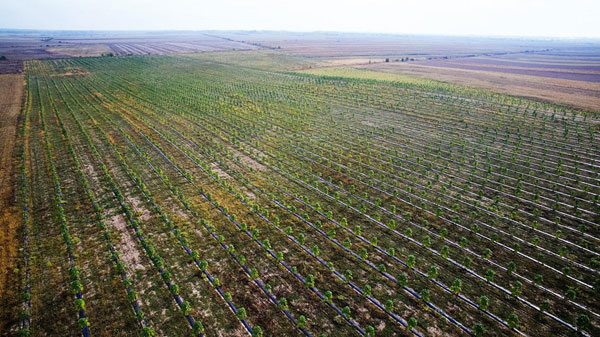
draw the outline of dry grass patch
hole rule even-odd
[[[24,78],[22,74],[6,74],[0,76],[0,144],[3,144],[0,148],[0,297],[1,301],[0,306],[0,331],[4,330],[4,324],[9,323],[12,306],[11,300],[18,299],[16,286],[18,283],[19,273],[15,273],[18,263],[20,241],[18,233],[21,221],[20,214],[16,202],[16,178],[17,164],[15,159],[16,151],[16,133],[21,107],[24,85]]]
[[[52,48],[48,48],[47,51],[55,54],[66,55],[76,57],[87,57],[100,56],[104,53],[108,53],[113,52],[108,45],[100,44],[95,44],[93,45],[73,45],[69,46]]]

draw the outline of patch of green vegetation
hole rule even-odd
[[[444,83],[436,81],[424,79],[398,74],[388,73],[369,70],[360,68],[346,67],[324,67],[322,68],[315,68],[298,71],[300,73],[332,77],[339,77],[361,79],[366,79],[382,81],[401,82],[415,84],[427,84],[431,85]]]
[[[303,69],[316,66],[317,62],[313,60],[299,56],[291,55],[281,51],[265,50],[254,50],[252,51],[238,51],[216,52],[211,52],[191,54],[185,55],[192,58],[233,65],[256,69],[278,71],[289,71]]]

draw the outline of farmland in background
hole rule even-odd
[[[404,75],[409,78],[423,78],[489,90],[499,93],[529,98],[539,101],[547,101],[585,110],[600,111],[600,47],[597,40],[524,39],[471,37],[465,38],[426,36],[410,36],[383,34],[317,33],[259,32],[223,32],[219,35],[235,41],[242,41],[265,48],[280,50],[286,54],[312,61],[304,69],[311,68],[308,72],[326,74],[333,72],[346,71],[348,67]],[[342,68],[338,70],[324,69],[336,67]]]
[[[420,78],[478,88],[540,101],[547,101],[583,110],[600,111],[600,47],[597,40],[577,40],[509,38],[419,36],[382,34],[361,34],[322,32],[304,33],[261,31],[197,31],[164,32],[38,31],[0,30],[0,56],[5,56],[7,60],[0,60],[0,73],[22,73],[22,60],[33,59],[64,58],[109,55],[117,56],[159,54],[185,54],[216,62],[277,71],[290,70],[322,74],[348,72],[349,67],[379,72],[404,75],[402,80]],[[360,72],[362,78],[366,73]],[[335,70],[325,68],[341,68]]]
[[[547,101],[599,112],[600,102],[600,59],[597,47],[589,48],[555,50],[532,53],[518,53],[492,56],[462,57],[430,60],[426,59],[413,62],[388,63],[382,62],[369,65],[360,65],[360,67],[375,71],[399,74],[407,76],[432,79],[492,90],[496,92],[531,98],[538,100]]]

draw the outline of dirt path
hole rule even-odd
[[[16,130],[20,113],[21,103],[24,87],[24,78],[22,74],[5,74],[0,76],[0,309],[0,336],[6,332],[7,327],[19,312],[15,307],[20,299],[18,292],[19,273],[15,273],[18,263],[20,240],[18,236],[20,221],[20,214],[16,206],[15,193],[16,182],[15,182],[17,166],[15,161],[16,147]]]

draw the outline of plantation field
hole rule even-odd
[[[298,72],[302,73],[330,77],[335,77],[357,79],[383,81],[397,82],[418,85],[442,86],[441,82],[438,82],[430,80],[417,78],[394,73],[374,71],[366,69],[347,67],[337,67],[322,67],[311,69],[305,69]]]
[[[317,62],[292,56],[273,59],[271,50],[254,53],[163,56],[95,57],[26,61],[24,103],[16,134],[15,177],[19,230],[18,268],[10,271],[13,278],[11,300],[2,308],[6,329],[0,335],[63,336],[291,336],[600,336],[600,124],[596,115],[549,104],[428,80],[353,68],[306,70]]]

